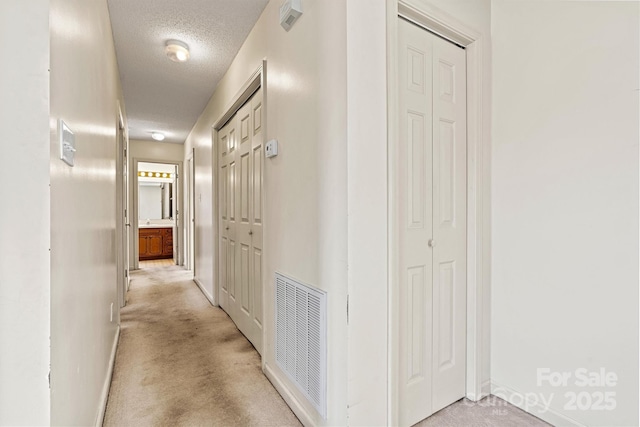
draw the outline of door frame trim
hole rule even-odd
[[[185,267],[192,272],[195,278],[195,250],[196,246],[195,237],[195,226],[196,222],[195,211],[195,148],[192,147],[186,159],[185,175],[188,175],[185,180],[185,186],[189,189],[186,195],[185,206],[187,207],[188,217],[186,220],[187,227],[185,227],[185,250],[188,254],[188,258],[185,253]]]
[[[138,191],[139,187],[138,172],[139,162],[176,165],[178,169],[178,186],[183,185],[181,181],[183,174],[183,161],[161,160],[138,157],[131,158],[133,170],[132,171],[133,180],[132,184],[132,199],[131,214],[130,218],[135,218],[131,224],[134,252],[134,270],[139,270],[139,221],[138,214],[139,196]],[[184,239],[184,223],[183,212],[184,198],[183,191],[179,189],[177,202],[175,206],[179,210],[178,219],[176,223],[177,233],[177,245],[178,253],[176,257],[177,261],[177,265],[184,265],[183,251]]]
[[[125,150],[128,158],[129,152],[129,139],[127,127],[121,104],[118,99],[116,102],[116,174],[116,208],[117,212],[116,229],[116,243],[117,285],[118,311],[126,305],[126,294],[129,288],[129,260],[127,254],[129,242],[127,236],[127,221],[130,217],[130,211],[125,212],[128,207],[128,192],[124,186],[124,175],[127,174],[127,187],[129,184],[128,179],[130,178],[128,170],[128,161],[126,169],[124,164]]]
[[[425,29],[453,42],[465,48],[467,65],[467,232],[466,240],[467,250],[467,310],[466,397],[475,402],[490,394],[490,374],[489,370],[490,354],[490,194],[490,132],[482,123],[489,113],[485,107],[488,94],[484,88],[488,83],[482,67],[489,60],[488,55],[483,49],[484,35],[423,0],[387,0],[387,89],[389,194],[388,212],[389,248],[388,252],[389,286],[388,409],[389,425],[397,425],[399,420],[399,393],[396,374],[399,368],[399,333],[395,329],[399,323],[399,293],[394,284],[398,283],[398,268],[397,249],[399,233],[396,229],[396,215],[392,202],[395,198],[397,171],[395,166],[397,158],[393,143],[398,137],[398,50],[398,18],[402,17]]]
[[[233,97],[231,103],[223,110],[224,112],[212,127],[212,154],[213,176],[212,195],[213,199],[213,225],[214,255],[213,265],[214,269],[213,282],[213,305],[219,306],[220,274],[219,262],[220,258],[220,225],[218,195],[219,147],[218,132],[252,96],[258,89],[262,89],[263,102],[262,119],[263,145],[266,141],[267,135],[267,122],[266,118],[267,104],[266,77],[267,62],[265,58]],[[263,208],[263,235],[262,239],[263,243],[262,271],[264,272],[268,255],[264,249],[264,244],[268,231],[266,210]],[[264,166],[261,170],[263,184],[262,189],[262,206],[265,206],[266,192]],[[265,298],[266,294],[265,277],[263,277],[262,290],[262,312],[264,313]],[[263,350],[266,346],[267,332],[268,326],[263,323],[262,336]],[[263,370],[265,359],[261,356]]]

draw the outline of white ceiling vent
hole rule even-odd
[[[276,361],[279,366],[298,387],[318,411],[325,420],[326,418],[326,293],[317,289],[309,287],[276,272]]]

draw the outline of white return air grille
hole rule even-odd
[[[276,272],[276,361],[279,366],[299,388],[315,407],[323,418],[326,419],[326,293],[307,286]]]

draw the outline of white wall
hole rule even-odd
[[[267,81],[265,93],[266,139],[276,138],[279,142],[279,157],[265,160],[264,174],[265,208],[264,251],[266,259],[264,275],[267,306],[265,312],[266,343],[263,354],[267,371],[288,400],[297,399],[302,403],[293,405],[297,415],[318,425],[343,425],[347,424],[346,391],[346,271],[346,86],[345,5],[341,2],[318,0],[305,0],[303,14],[290,31],[286,33],[279,25],[278,9],[281,2],[272,1],[268,4],[186,141],[185,156],[195,147],[196,183],[196,276],[207,291],[214,294],[214,278],[213,263],[217,255],[213,225],[212,172],[212,126],[223,114],[237,92],[266,58],[267,62]],[[303,402],[296,388],[277,367],[274,356],[273,301],[273,281],[276,270],[328,292],[329,352],[328,420],[322,421],[311,406]]]
[[[51,424],[91,425],[96,422],[102,401],[110,356],[118,324],[116,277],[116,148],[117,102],[122,99],[109,17],[106,0],[51,0],[51,160],[50,164],[51,178]],[[63,119],[76,134],[76,165],[72,168],[58,159],[56,120]],[[114,319],[110,321],[110,304],[114,305]]]
[[[639,118],[638,99],[640,7],[639,2],[521,1],[493,0],[492,15],[494,49],[493,258],[492,382],[519,393],[541,393],[548,399],[553,394],[550,413],[541,415],[562,426],[573,420],[585,425],[638,425],[638,140]],[[616,410],[566,410],[566,392],[585,393],[592,398],[594,392],[615,392]],[[616,386],[600,388],[576,386],[575,369],[614,371],[618,378]],[[571,373],[566,387],[537,383],[537,368]]]
[[[182,161],[184,156],[184,145],[171,143],[146,140],[138,140],[130,139],[130,159],[137,158],[149,160],[164,161]]]
[[[349,425],[386,425],[388,414],[388,367],[387,349],[388,339],[387,196],[387,94],[386,5],[383,1],[349,0],[347,4],[347,115],[348,137],[347,149],[348,169],[348,280],[349,286],[348,389]]]
[[[2,209],[0,216],[0,425],[45,425],[49,423],[50,400],[47,375],[49,371],[49,294],[50,290],[49,267],[49,205],[49,127],[49,0],[36,0],[26,3],[21,0],[5,0],[0,3],[0,49],[11,60],[4,60],[0,72],[0,126],[3,130],[2,146],[6,155],[0,172]]]

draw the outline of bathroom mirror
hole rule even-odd
[[[173,183],[159,183],[139,182],[139,219],[144,220],[173,219]]]
[[[139,162],[138,167],[138,217],[140,221],[171,220],[175,217],[175,205],[174,201],[175,193],[175,165]]]

